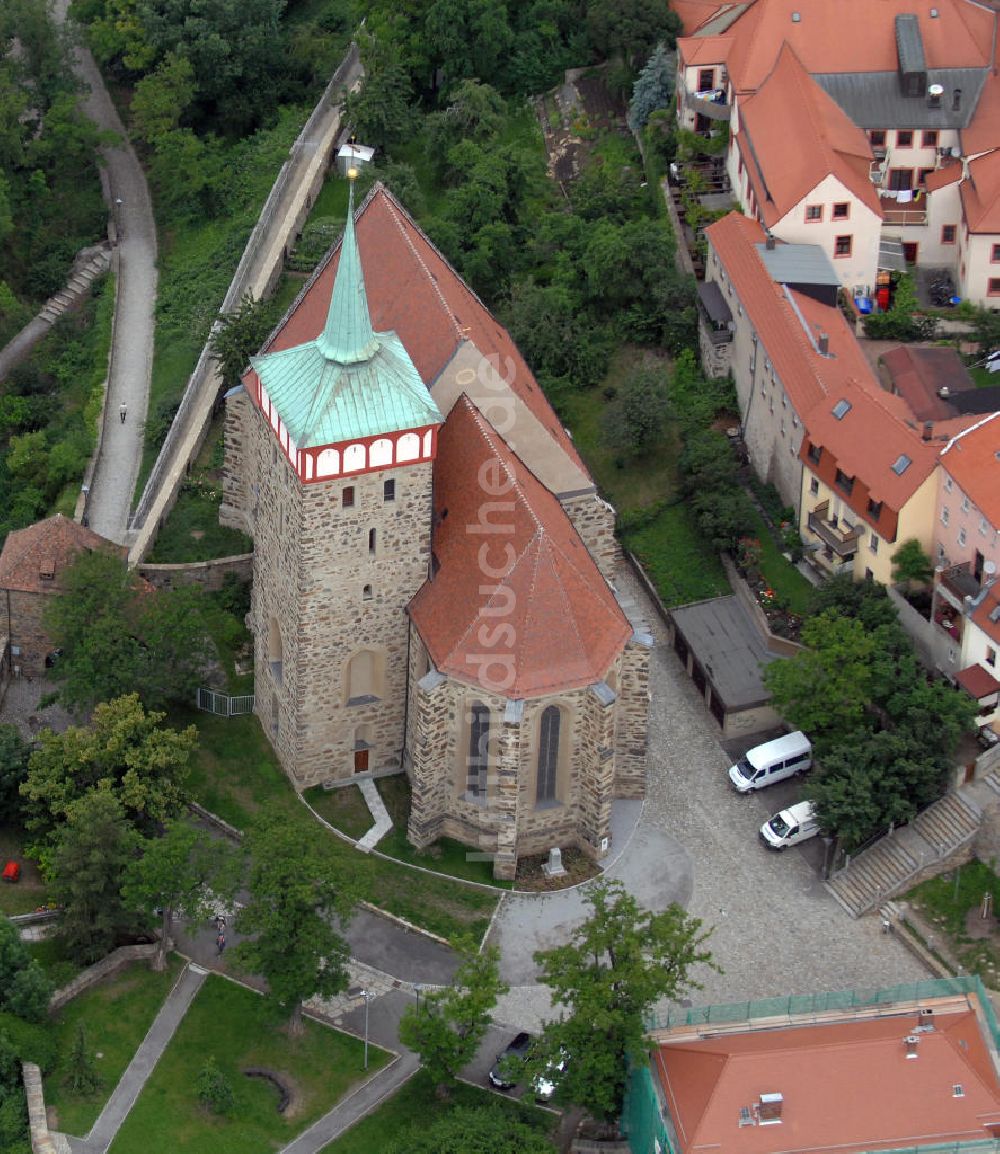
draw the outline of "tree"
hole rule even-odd
[[[588,0],[586,21],[589,40],[593,52],[601,59],[619,58],[630,68],[649,58],[655,46],[663,40],[669,49],[674,47],[681,25],[679,17],[666,6],[650,0]]]
[[[434,64],[442,70],[446,84],[451,85],[464,79],[477,78],[489,85],[502,78],[504,63],[513,42],[506,4],[492,0],[433,0],[427,11],[424,36]]]
[[[8,821],[15,822],[19,820],[21,799],[19,791],[21,783],[26,779],[30,747],[22,738],[16,726],[11,724],[1,724],[0,729],[0,811]]]
[[[194,587],[162,592],[151,589],[114,554],[99,550],[81,553],[62,575],[62,591],[46,608],[44,622],[54,645],[63,651],[51,674],[59,683],[58,697],[70,707],[85,708],[136,691],[148,705],[160,705],[192,696],[208,657],[201,608],[203,593]]]
[[[541,1064],[563,1049],[570,1056],[556,1094],[589,1110],[596,1118],[610,1120],[621,1113],[628,1059],[641,1064],[648,1060],[649,1044],[645,1035],[645,1017],[656,1002],[664,998],[675,999],[698,984],[689,975],[693,965],[713,965],[700,920],[686,914],[676,902],[660,914],[643,910],[619,881],[598,882],[585,892],[593,914],[575,930],[568,944],[534,954],[545,983],[551,988],[553,1004],[568,1009],[569,1015],[546,1024],[544,1049],[538,1060]]]
[[[431,992],[420,1002],[407,1008],[400,1023],[400,1040],[419,1053],[423,1064],[441,1093],[473,1058],[490,1024],[490,1013],[500,995],[506,993],[508,988],[499,978],[499,951],[491,946],[479,953],[470,942],[461,951],[461,961],[451,985]]]
[[[81,1095],[93,1094],[101,1085],[102,1080],[94,1062],[92,1053],[87,1038],[84,1022],[78,1021],[65,1080],[68,1087],[74,1094]]]
[[[629,373],[607,411],[603,435],[610,448],[625,459],[640,456],[654,448],[662,437],[668,413],[667,376],[663,370],[649,367],[639,367]]]
[[[308,832],[287,818],[279,817],[260,819],[247,833],[246,844],[251,861],[249,902],[239,911],[235,927],[241,934],[257,935],[240,943],[235,952],[238,961],[267,980],[270,996],[289,1017],[289,1033],[302,1033],[302,1002],[313,995],[329,997],[345,989],[348,983],[346,964],[350,952],[345,941],[332,927],[330,919],[335,915],[342,923],[350,917],[355,901],[355,878],[346,874],[340,860],[333,857],[321,831],[310,828]]]
[[[18,928],[5,917],[0,917],[0,1009],[30,1022],[40,1022],[46,1017],[52,990],[52,984],[37,960],[32,958],[27,946],[21,939]]]
[[[159,947],[153,963],[154,970],[165,969],[167,945],[172,918],[177,914],[190,924],[204,919],[210,911],[208,894],[228,898],[236,891],[242,859],[230,851],[228,844],[180,820],[166,821],[162,836],[144,841],[141,857],[129,863],[123,879],[122,896],[125,905],[150,917],[159,913],[161,924]]]
[[[412,86],[397,43],[379,40],[364,34],[359,37],[361,59],[365,69],[365,76],[359,91],[346,93],[344,104],[344,118],[353,128],[359,140],[373,147],[384,149],[406,137],[413,122],[414,114]]]
[[[673,101],[676,67],[676,54],[667,50],[664,44],[660,42],[641,71],[633,87],[633,93],[628,114],[629,127],[635,132],[642,131],[653,112],[671,107]]]
[[[194,98],[196,90],[192,65],[187,58],[169,51],[155,71],[144,77],[137,83],[130,108],[132,134],[150,145],[164,135],[179,128],[182,116]]]
[[[66,823],[59,831],[51,861],[52,896],[64,907],[59,932],[69,957],[88,965],[104,956],[131,925],[132,918],[121,900],[121,878],[138,845],[139,837],[129,823],[121,802],[107,790],[95,789],[68,806]]]
[[[110,796],[121,806],[122,816],[142,830],[150,831],[181,811],[191,755],[198,739],[195,726],[179,731],[161,725],[165,714],[145,711],[135,693],[97,706],[89,727],[70,727],[62,734],[46,730],[40,734],[39,747],[31,755],[27,779],[21,787],[27,828],[43,839],[69,818],[72,807],[95,790]]]
[[[878,643],[876,635],[870,632],[856,619],[840,617],[832,610],[806,620],[801,635],[806,648],[791,659],[771,663],[764,671],[764,682],[771,693],[775,709],[793,725],[810,733],[815,743],[817,737],[846,736],[872,726],[865,712],[871,699],[872,662]]]
[[[430,1123],[422,1122],[414,1125],[391,1144],[386,1154],[551,1154],[555,1149],[543,1133],[523,1119],[495,1106],[483,1107],[457,1107]]]
[[[916,538],[910,538],[901,544],[892,557],[892,575],[894,582],[905,585],[908,590],[914,585],[927,585],[932,581],[934,570],[932,561]]]
[[[210,338],[209,347],[212,358],[218,363],[224,389],[234,388],[238,384],[250,361],[250,357],[260,350],[274,325],[276,319],[274,303],[257,300],[248,292],[243,295],[236,312],[220,314],[219,321]]]
[[[216,1114],[226,1116],[233,1113],[235,1106],[235,1099],[232,1087],[224,1072],[220,1068],[213,1054],[206,1061],[198,1074],[198,1096],[203,1105]]]

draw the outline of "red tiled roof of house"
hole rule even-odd
[[[585,686],[601,679],[632,632],[621,608],[556,498],[531,473],[464,394],[456,402],[440,432],[435,466],[433,555],[438,569],[410,602],[410,615],[438,670],[509,698],[531,698]]]
[[[680,17],[682,24],[682,32],[684,37],[691,37],[696,30],[711,19],[724,8],[729,6],[714,0],[671,0],[670,9]],[[680,48],[680,39],[677,44]]]
[[[28,592],[48,592],[61,587],[61,574],[83,550],[107,549],[121,551],[113,543],[61,514],[57,514],[21,530],[12,531],[7,537],[0,555],[0,589]],[[53,574],[43,578],[42,573]]]
[[[794,291],[787,295],[781,285],[775,283],[763,263],[756,246],[765,243],[765,232],[757,222],[734,211],[706,229],[707,236],[751,321],[762,345],[800,418],[833,392],[855,378],[874,381],[873,373],[841,312]],[[817,337],[822,332],[828,336],[831,357],[823,357],[816,351],[790,303],[789,296]]]
[[[809,75],[793,49],[785,43],[770,74],[754,94],[744,99],[741,106],[741,153],[753,183],[757,204],[769,226],[774,224],[799,204],[827,175],[833,175],[861,202],[881,217],[879,197],[868,175],[872,154],[868,137]],[[746,135],[750,148],[742,139]]]
[[[987,589],[979,605],[972,614],[972,620],[992,641],[1000,645],[1000,582],[996,582]]]
[[[969,163],[969,178],[961,182],[960,191],[965,219],[971,233],[1000,233],[1000,148],[977,158]]]
[[[992,69],[987,75],[976,109],[974,117],[968,126],[960,131],[961,150],[964,155],[973,155],[995,149],[998,144],[997,126],[1000,122],[1000,77]]]
[[[718,1154],[778,1154],[782,1151],[836,1150],[840,1154],[877,1149],[991,1138],[990,1127],[1000,1123],[1000,1090],[974,1010],[934,1010],[933,1029],[917,1035],[918,1057],[908,1060],[904,1039],[918,1022],[914,1013],[819,1025],[795,1025],[660,1044],[656,1052],[653,1069],[662,1084],[682,1154],[711,1150]],[[782,1096],[780,1123],[740,1125],[743,1109],[751,1120],[762,1093]]]
[[[739,92],[755,91],[765,80],[785,42],[791,45],[810,74],[839,73],[894,72],[899,68],[894,26],[896,15],[917,14],[928,68],[985,67],[992,59],[993,13],[971,0],[935,0],[936,17],[931,18],[929,7],[914,6],[913,0],[800,0],[757,0],[729,29],[735,43],[728,62],[730,77]]]
[[[892,391],[903,397],[918,421],[939,421],[952,419],[955,411],[947,398],[939,395],[943,388],[951,395],[970,390],[976,386],[956,350],[950,347],[903,346],[887,351],[880,359]]]
[[[496,359],[498,371],[550,436],[553,448],[564,453],[585,475],[589,475],[572,441],[549,404],[507,331],[500,325],[386,188],[377,183],[356,216],[356,235],[362,261],[369,309],[374,331],[396,331],[423,380],[429,389],[466,341],[472,343],[483,356]],[[329,306],[340,250],[339,241],[301,294],[266,347],[269,352],[289,348],[315,338],[323,328]]]
[[[678,40],[678,49],[682,63],[686,66],[693,66],[701,64],[717,64],[725,62],[733,42],[731,36],[707,36],[703,37],[694,37]]]
[[[943,451],[941,458],[943,466],[991,524],[994,530],[1000,531],[1000,413],[994,413],[976,421],[952,440]]]
[[[977,700],[998,692],[1000,688],[1000,682],[983,666],[977,664],[965,668],[956,675],[956,681],[963,690]]]
[[[925,191],[929,193],[948,186],[960,180],[962,176],[962,164],[956,159],[948,161],[940,168],[927,175],[925,179]]]

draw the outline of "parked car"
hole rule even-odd
[[[498,1054],[495,1062],[488,1075],[489,1081],[494,1087],[504,1090],[511,1090],[519,1081],[519,1072],[528,1058],[532,1045],[532,1036],[524,1031],[516,1035],[503,1051]]]
[[[791,846],[796,845],[820,833],[813,803],[809,801],[803,801],[777,813],[765,822],[758,833],[767,847],[779,851]]]
[[[728,776],[733,787],[740,793],[746,793],[760,789],[806,771],[812,766],[812,752],[809,740],[802,731],[796,731],[750,749],[744,757],[729,769]]]
[[[0,875],[5,882],[14,883],[19,880],[21,872],[21,868],[20,864],[13,860],[7,860]]]

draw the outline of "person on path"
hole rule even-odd
[[[120,404],[119,409],[120,422],[124,424],[126,420],[127,410],[127,406],[124,402]]]
[[[224,933],[220,932],[216,940],[216,943],[218,951],[218,955],[221,956],[226,948],[226,938]]]

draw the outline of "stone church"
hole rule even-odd
[[[598,859],[609,850],[612,799],[643,796],[645,775],[650,637],[627,618],[610,583],[618,556],[613,515],[511,339],[389,192],[377,184],[356,213],[352,197],[345,234],[311,278],[227,402],[223,523],[244,529],[255,540],[251,624],[255,643],[256,711],[295,787],[405,771],[412,787],[409,837],[419,848],[448,835],[493,858],[496,877],[513,878],[518,856],[575,845]]]

